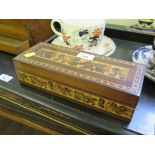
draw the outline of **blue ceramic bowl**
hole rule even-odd
[[[146,66],[146,74],[145,72],[146,77],[147,77],[151,80],[155,82],[155,52],[152,48],[152,46],[146,46],[142,47],[136,50],[133,54],[133,62],[143,64]]]

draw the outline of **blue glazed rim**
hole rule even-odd
[[[143,63],[141,63],[137,61],[138,57],[138,53],[143,52],[143,53],[148,52],[150,52],[152,50],[152,46],[151,45],[149,46],[145,46],[141,47],[134,52],[132,57],[133,61],[133,62],[142,64],[146,66],[146,69],[145,76],[149,79],[155,82],[155,71],[151,71],[154,70],[155,70],[155,63],[153,66],[147,65]]]

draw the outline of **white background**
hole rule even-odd
[[[93,19],[93,18],[97,19],[102,18],[100,19],[107,18],[120,18],[124,19],[129,18],[148,18],[152,17],[152,19],[155,15],[155,8],[154,4],[155,4],[154,0],[5,0],[1,0],[0,3],[0,18],[54,18],[75,18],[73,19],[80,18],[89,18]]]
[[[0,136],[0,155],[56,155],[65,155],[63,154],[72,155],[125,155],[142,155],[140,154],[150,155],[155,154],[154,148],[155,148],[155,136]],[[130,18],[134,19],[141,19],[145,18],[154,19],[155,17],[155,8],[154,1],[148,0],[110,0],[45,0],[40,1],[38,0],[26,0],[28,1],[20,0],[4,0],[0,2],[0,18],[27,19],[40,19],[45,18],[52,19],[56,18],[81,19],[126,19]]]

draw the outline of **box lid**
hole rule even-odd
[[[144,77],[145,69],[144,65],[137,64],[130,62],[111,58],[92,54],[71,49],[50,44],[46,43],[39,43],[18,56],[14,60],[15,62],[19,62],[40,68],[49,72],[49,78],[53,78],[50,74],[54,72],[58,76],[54,77],[54,81],[55,80],[77,88],[81,89],[100,95],[128,104],[130,104],[135,107],[141,92]]]

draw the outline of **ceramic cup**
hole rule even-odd
[[[56,34],[63,37],[63,40],[65,44],[75,49],[80,50],[85,50],[89,49],[94,46],[98,46],[100,43],[102,41],[105,29],[105,20],[72,20],[56,19],[51,21],[51,27],[55,34]],[[59,32],[58,30],[59,28]]]

